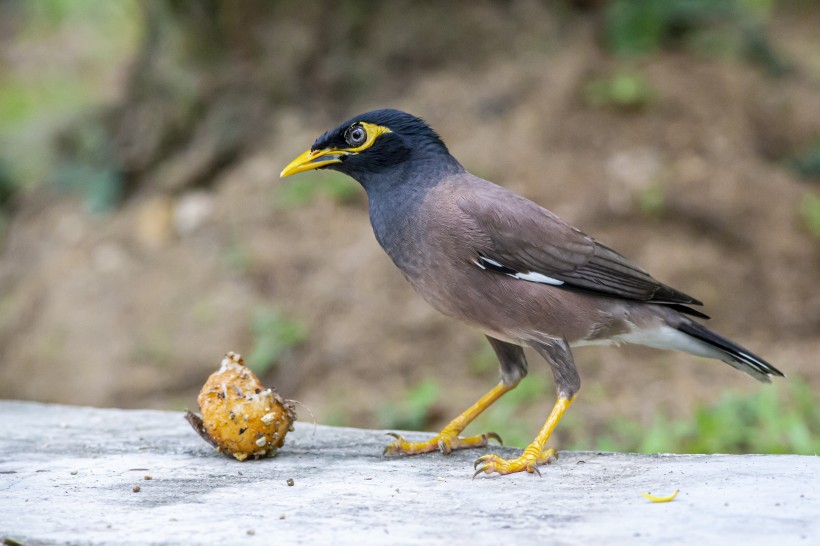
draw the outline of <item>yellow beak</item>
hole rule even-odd
[[[322,150],[307,150],[292,161],[284,168],[280,175],[283,178],[295,174],[319,168],[326,165],[342,162],[341,157],[350,153],[349,151],[331,148]]]
[[[335,148],[330,148],[319,150],[308,150],[289,163],[279,175],[283,178],[295,174],[319,168],[330,164],[341,163],[344,156],[357,154],[366,150],[372,146],[378,137],[391,131],[388,127],[375,125],[365,122],[360,122],[359,125],[365,129],[367,134],[367,139],[359,146],[345,149]]]

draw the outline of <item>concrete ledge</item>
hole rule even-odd
[[[218,454],[195,434],[179,412],[114,410],[0,401],[0,539],[12,539],[24,544],[386,544],[468,543],[473,544],[718,544],[820,544],[820,458],[800,456],[708,456],[686,455],[657,456],[563,451],[559,462],[543,469],[543,478],[527,475],[470,479],[474,457],[490,451],[513,457],[519,451],[507,448],[463,451],[446,457],[438,453],[410,458],[381,458],[382,449],[388,440],[384,432],[297,424],[277,458],[241,463]],[[666,495],[679,487],[680,495],[671,503],[653,504],[639,496],[644,490]],[[424,438],[430,435],[410,433],[407,437]]]

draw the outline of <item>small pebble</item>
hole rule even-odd
[[[74,470],[69,473],[72,475],[77,475],[78,473],[78,471],[76,470]]]
[[[286,517],[285,513],[280,513],[279,518],[280,520],[284,520]]]
[[[295,483],[293,478],[288,478],[286,482],[288,486],[294,486]]]
[[[141,487],[138,485],[136,485],[132,487],[132,491],[135,493],[137,493],[141,491]]]
[[[253,536],[254,534],[255,536],[255,530],[251,529],[249,529],[246,531],[247,535]]]
[[[144,478],[144,480],[151,480],[154,478],[150,475],[145,475]]]

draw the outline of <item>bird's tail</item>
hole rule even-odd
[[[771,376],[785,377],[783,373],[762,358],[757,356],[750,351],[728,339],[723,337],[700,324],[690,320],[685,320],[675,327],[681,332],[717,351],[720,355],[720,359],[735,368],[746,373],[759,381],[769,383]]]

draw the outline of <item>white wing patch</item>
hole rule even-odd
[[[530,272],[525,274],[519,273],[512,275],[515,278],[528,281],[559,286],[564,284],[564,281],[558,280],[542,274],[535,272]]]
[[[498,268],[503,268],[507,268],[500,263],[494,260],[482,256],[480,259],[482,261]]]
[[[492,270],[503,273],[514,278],[527,281],[556,286],[564,285],[564,281],[558,280],[540,273],[535,272],[521,273],[514,270],[492,259],[482,256],[480,256],[472,262],[485,271],[489,266]]]

